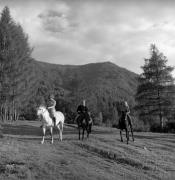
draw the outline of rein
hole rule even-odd
[[[43,110],[43,114],[47,111],[46,108],[44,112]]]

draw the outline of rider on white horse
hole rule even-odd
[[[52,141],[51,141],[53,144],[53,121],[49,113],[47,108],[43,105],[40,105],[37,109],[37,116],[40,117],[40,118],[42,122],[43,138],[41,142],[43,144],[44,142],[46,130],[46,128],[49,128],[50,130]],[[55,111],[55,112],[54,116],[56,121],[55,123],[57,128],[59,132],[59,137],[62,142],[62,135],[64,122],[65,118],[63,113],[59,111]],[[51,107],[50,109],[52,109]]]
[[[54,96],[52,93],[49,97],[48,108],[48,110],[52,119],[54,123],[54,127],[56,124],[56,116],[55,115],[56,111],[55,107],[56,105],[56,101],[54,100]]]

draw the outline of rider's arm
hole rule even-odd
[[[129,106],[127,106],[127,114],[131,113],[130,112]]]
[[[84,108],[85,112],[88,112],[88,108],[85,106]]]
[[[77,113],[80,113],[82,110],[82,108],[80,104],[77,109]]]
[[[51,99],[53,103],[53,105],[49,107],[48,108],[48,109],[55,108],[56,105],[56,101],[55,100],[51,98]]]

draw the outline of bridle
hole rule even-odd
[[[42,111],[42,115],[43,114],[48,110],[44,109],[46,110],[40,109],[38,109]]]

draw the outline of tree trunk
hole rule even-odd
[[[164,127],[164,123],[163,118],[161,112],[159,115],[160,122],[160,126],[162,130]]]

